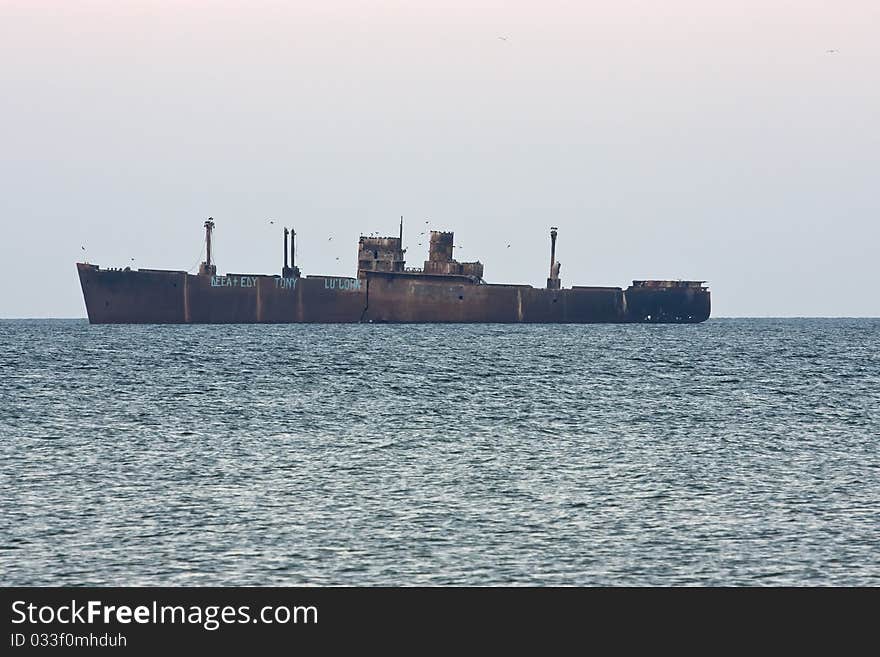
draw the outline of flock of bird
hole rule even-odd
[[[419,233],[418,236],[421,237],[427,235],[429,231],[426,230]],[[271,225],[275,225],[275,221],[271,219],[267,219],[268,223]],[[326,241],[330,242],[333,240],[333,236],[329,236]],[[454,248],[460,249],[464,248],[460,245],[456,244]],[[370,232],[370,237],[375,236],[378,234],[375,232]],[[84,253],[86,250],[85,245],[81,245],[81,249]],[[512,244],[507,244],[505,248],[510,249]],[[336,255],[335,260],[339,262],[340,257]],[[419,246],[423,246],[423,242],[418,242],[417,245]],[[133,256],[130,260],[132,262],[136,261]],[[425,225],[429,224],[429,220],[425,220]]]
[[[419,233],[418,234],[419,237],[423,237],[430,232],[426,230]],[[453,247],[460,250],[464,248],[460,244],[455,244]],[[377,236],[380,233],[372,232],[368,234],[371,237]],[[269,219],[267,223],[274,225],[276,221]],[[329,242],[333,240],[333,236],[328,236],[327,241]],[[418,242],[416,246],[422,246],[425,244],[422,242]],[[512,244],[507,244],[505,248],[509,249],[512,247]],[[424,224],[428,225],[430,224],[430,220],[425,220]],[[337,261],[341,260],[338,255],[335,259]],[[504,37],[498,37],[505,40],[507,39]]]

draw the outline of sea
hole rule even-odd
[[[698,325],[324,325],[91,326],[84,320],[0,320],[0,577],[3,585],[202,585],[825,586],[880,585],[880,319],[714,319]]]

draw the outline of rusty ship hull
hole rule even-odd
[[[288,229],[284,231],[284,265],[280,275],[232,274],[218,275],[211,259],[212,219],[206,225],[207,258],[197,274],[167,270],[103,269],[93,264],[76,263],[89,321],[95,324],[346,323],[698,323],[710,316],[710,292],[701,281],[634,281],[630,287],[561,287],[555,254],[556,232],[553,228],[550,275],[546,289],[523,285],[489,284],[483,281],[482,263],[459,263],[452,258],[453,233],[432,231],[429,260],[418,270],[404,268],[403,229],[398,237],[377,238],[360,236],[357,277],[301,276],[293,261],[293,234],[291,230],[291,266],[288,266]]]
[[[363,279],[328,277],[299,278],[259,275],[204,276],[178,271],[141,270],[137,271],[103,270],[93,265],[78,263],[77,267],[90,323],[331,323],[382,322],[407,323],[431,322],[494,323],[585,323],[630,322],[691,323],[707,320],[710,314],[710,292],[687,288],[651,289],[631,288],[578,288],[551,290],[515,285],[476,285],[466,281],[426,281],[412,277],[372,274]]]

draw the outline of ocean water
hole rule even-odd
[[[880,585],[880,319],[721,320],[690,326],[387,326],[94,326],[78,321],[0,321],[0,574],[8,585]]]

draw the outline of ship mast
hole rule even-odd
[[[295,229],[284,227],[284,265],[282,271],[282,277],[287,278],[294,277],[298,277],[298,273],[295,264],[294,242],[295,236]],[[288,234],[290,237],[290,266],[288,266]]]
[[[551,227],[550,233],[551,241],[551,250],[550,273],[549,277],[547,280],[547,289],[557,290],[560,289],[560,278],[559,280],[560,263],[556,262],[555,254],[557,234],[557,227]]]
[[[199,273],[203,275],[216,275],[216,267],[212,261],[212,233],[215,225],[212,217],[210,217],[205,221],[204,225],[206,232],[205,241],[206,239],[206,259],[200,266]]]

